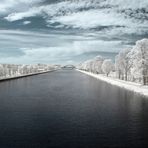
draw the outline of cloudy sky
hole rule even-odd
[[[148,37],[148,0],[1,0],[0,3],[0,63],[63,63],[61,64],[70,63],[77,63],[86,59],[96,56],[100,54],[106,57],[112,57],[118,53],[123,48],[131,47],[135,42],[136,40]]]

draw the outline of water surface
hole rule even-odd
[[[54,72],[30,77],[29,77],[3,82],[0,83],[0,148],[55,148],[88,148],[111,147],[146,147],[148,144],[148,98],[144,98],[133,93],[97,80],[94,78],[73,70],[62,70]]]

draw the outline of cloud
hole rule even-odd
[[[26,12],[13,13],[9,14],[6,18],[5,16],[5,19],[11,22],[19,20],[30,17],[35,16],[40,13],[37,9],[38,8],[32,8],[34,9],[30,9],[30,10]]]
[[[81,9],[89,9],[89,7],[95,7],[95,3],[88,2],[84,1],[65,1],[61,2],[48,5],[39,6],[37,7],[35,6],[30,8],[25,11],[18,12],[12,13],[11,13],[6,17],[4,18],[9,21],[14,21],[23,19],[29,17],[39,15],[45,15],[45,14],[49,16],[50,17],[56,16],[59,15],[63,15],[79,11]]]
[[[26,25],[30,24],[32,22],[30,21],[24,21],[23,24]]]
[[[12,13],[5,17],[5,19],[11,22],[24,19],[26,18],[38,16],[41,16],[46,20],[48,28],[52,26],[56,28],[64,28],[64,27],[68,28],[68,27],[84,29],[89,29],[101,27],[116,27],[121,29],[126,29],[131,30],[129,29],[136,31],[138,27],[139,28],[143,30],[144,26],[147,31],[148,18],[148,14],[140,11],[139,9],[146,10],[147,10],[148,2],[144,1],[145,2],[140,2],[140,0],[138,0],[139,4],[135,3],[135,1],[133,0],[130,1],[128,0],[125,1],[121,0],[115,2],[114,0],[103,0],[99,2],[95,0],[89,1],[82,0],[82,1],[77,0],[75,1],[68,1],[58,2],[53,4],[40,6],[31,7],[25,11]]]
[[[29,0],[31,1],[27,0],[1,0],[0,3],[0,14],[8,14],[10,12],[14,11],[14,10],[19,12],[22,11],[27,10],[28,8],[33,6],[34,5],[44,1],[45,0]]]
[[[148,1],[146,0],[141,0],[143,1],[139,0],[136,0],[136,3],[135,0],[117,0],[119,1],[113,0],[104,0],[103,2],[102,0],[102,5],[111,5],[118,8],[119,9],[126,9],[130,8],[133,9],[148,8]]]
[[[78,35],[78,36],[69,35],[69,36],[62,34],[61,35],[57,34],[57,35],[53,34],[47,35],[49,34],[42,34],[30,32],[16,31],[3,31],[1,36],[0,34],[0,45],[1,43],[0,54],[1,57],[0,62],[4,64],[6,60],[10,64],[13,60],[13,63],[53,63],[63,62],[61,61],[68,63],[68,61],[72,61],[75,63],[80,61],[76,61],[76,57],[85,53],[89,53],[97,51],[104,52],[118,52],[121,46],[122,42],[120,41],[111,41],[97,40],[94,38],[89,38],[84,36],[82,37]],[[4,39],[7,38],[7,41]],[[57,44],[57,40],[58,38],[58,42]]]
[[[30,62],[34,62],[38,61],[43,62],[68,61],[74,61],[74,56],[78,56],[85,53],[89,53],[97,51],[111,52],[118,52],[122,48],[127,46],[131,46],[135,41],[144,37],[148,37],[148,1],[146,0],[141,1],[141,0],[120,0],[92,0],[90,1],[84,0],[34,0],[30,1],[26,0],[4,0],[0,2],[0,19],[1,21],[0,28],[5,30],[1,30],[0,39],[0,53],[4,53],[2,54],[5,55],[5,59],[0,57],[0,61],[8,61],[12,60],[17,62],[21,62],[25,61]],[[11,47],[14,54],[10,51]],[[25,29],[29,31],[20,31]],[[10,53],[8,57],[7,56],[8,51]],[[15,28],[20,30],[13,30]],[[16,56],[18,59],[14,60]],[[18,58],[19,54],[21,58]],[[7,30],[8,28],[12,30]]]
[[[123,26],[128,25],[128,21],[130,24],[130,20],[125,20],[121,18],[123,16],[115,14],[105,13],[99,10],[88,10],[90,11],[74,13],[69,15],[64,16],[60,16],[56,17],[51,20],[52,23],[57,22],[61,23],[62,24],[70,26],[74,28],[80,28],[84,29],[95,28],[99,26]],[[91,17],[91,21],[90,19]]]

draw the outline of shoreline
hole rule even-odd
[[[11,77],[5,78],[0,79],[0,82],[7,81],[15,79],[19,79],[20,78],[33,76],[42,74],[52,72],[56,70],[50,70],[48,71],[40,72],[28,74],[24,75]]]
[[[109,77],[105,77],[107,76],[101,74],[97,75],[99,74],[95,74],[81,70],[75,69],[78,71],[85,74],[98,79],[108,83],[112,85],[120,87],[138,94],[144,96],[144,97],[148,97],[148,86],[144,86],[144,85],[132,82],[121,80],[115,78]]]

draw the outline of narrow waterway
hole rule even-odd
[[[111,147],[146,147],[148,144],[148,99],[114,86],[108,84],[74,70],[62,70],[54,72],[3,82],[0,82],[0,148],[57,148],[88,148]]]

